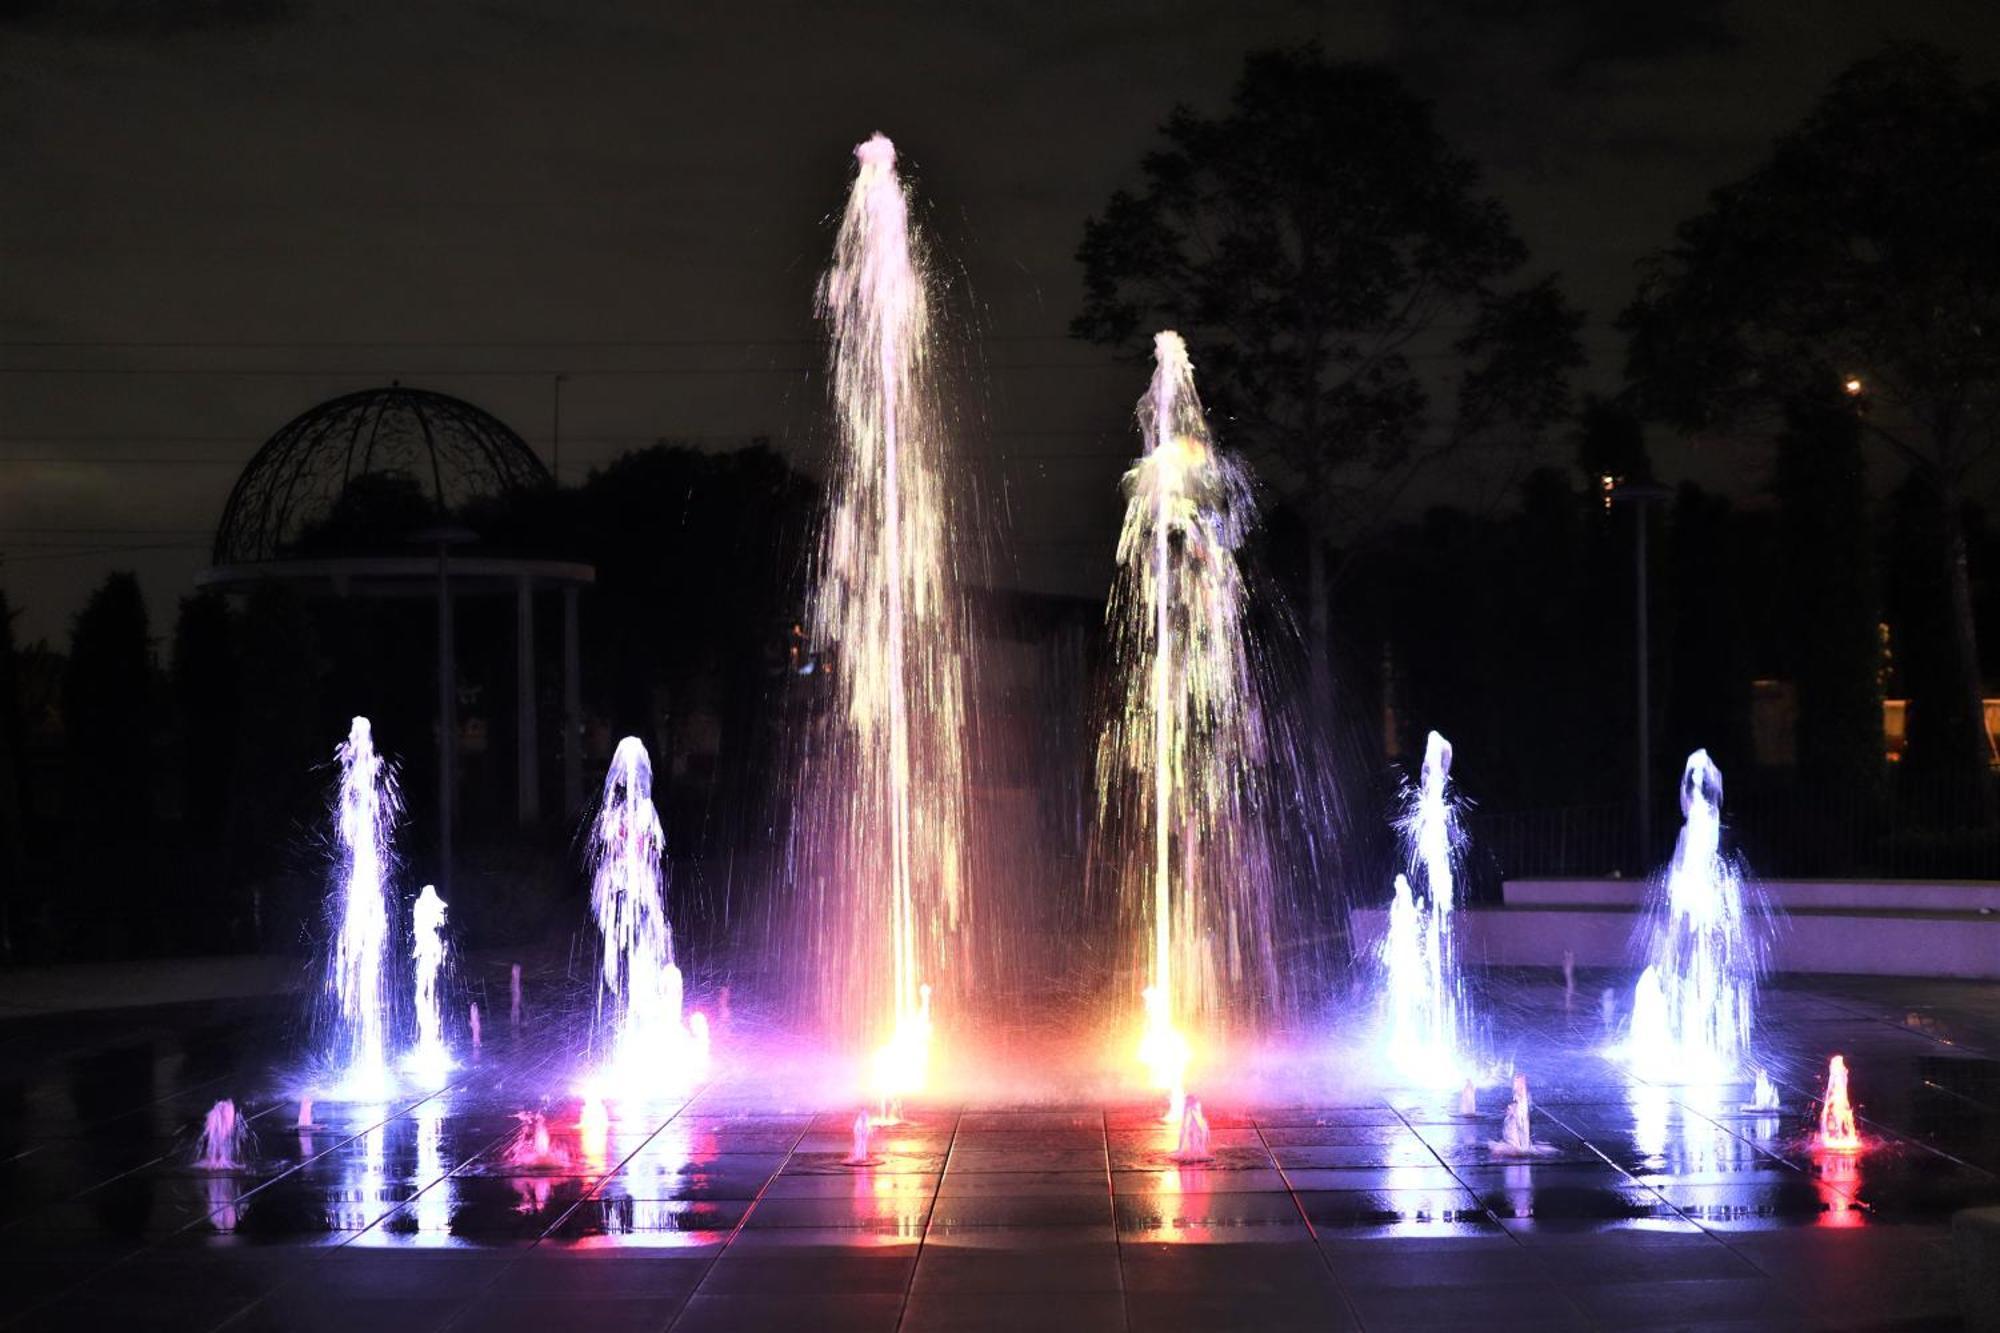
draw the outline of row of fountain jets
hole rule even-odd
[[[966,766],[970,666],[952,536],[964,526],[948,476],[949,429],[934,375],[930,268],[891,143],[878,134],[856,149],[857,169],[819,300],[831,334],[831,384],[838,443],[809,616],[815,639],[837,653],[835,696],[801,785],[794,889],[825,928],[809,932],[829,1011],[876,1041],[871,1082],[881,1113],[858,1118],[854,1159],[867,1161],[866,1130],[924,1084],[932,1037],[931,978],[947,969],[966,911]],[[1184,1160],[1206,1155],[1206,1115],[1185,1090],[1196,1052],[1186,1033],[1216,1021],[1231,987],[1279,972],[1273,941],[1277,767],[1291,734],[1278,692],[1266,691],[1240,551],[1256,518],[1249,470],[1213,442],[1182,337],[1157,334],[1154,375],[1137,413],[1145,451],[1125,479],[1127,509],[1107,621],[1121,690],[1098,750],[1098,802],[1140,835],[1116,849],[1135,971],[1142,977],[1137,1054],[1181,1130]],[[1689,758],[1680,793],[1686,821],[1655,905],[1623,1054],[1640,1073],[1732,1080],[1746,1069],[1762,955],[1755,908],[1720,840],[1721,776],[1702,751]],[[644,746],[628,737],[614,754],[592,837],[592,907],[603,939],[591,1095],[636,1095],[684,1080],[707,1061],[707,1022],[685,1008],[663,893],[661,833]],[[1450,788],[1451,746],[1432,733],[1400,827],[1408,865],[1396,878],[1380,963],[1385,1061],[1409,1082],[1471,1091],[1480,1042],[1452,937],[1461,833]],[[339,867],[328,989],[337,1007],[339,1088],[348,1097],[381,1097],[391,1085],[388,879],[396,792],[361,718],[340,753]],[[427,885],[413,909],[415,1047],[401,1058],[418,1079],[438,1084],[451,1066],[439,1004],[446,906]],[[1532,1154],[1526,1079],[1517,1076],[1498,1150]],[[1845,1107],[1845,1068],[1837,1059],[1827,1101]],[[1758,1069],[1758,1102],[1776,1105],[1769,1079]]]

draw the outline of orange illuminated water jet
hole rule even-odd
[[[1826,1152],[1857,1152],[1863,1147],[1849,1098],[1847,1066],[1842,1055],[1836,1054],[1831,1057],[1819,1125],[1818,1146]]]

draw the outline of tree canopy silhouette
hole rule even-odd
[[[1309,612],[1316,706],[1327,704],[1327,546],[1369,533],[1420,467],[1475,442],[1525,441],[1568,411],[1568,373],[1581,363],[1577,316],[1549,276],[1510,286],[1529,258],[1502,205],[1482,192],[1477,166],[1439,135],[1430,108],[1382,66],[1331,61],[1317,45],[1250,54],[1225,112],[1212,117],[1179,106],[1160,129],[1163,145],[1142,159],[1143,188],[1117,191],[1084,229],[1085,304],[1071,326],[1077,338],[1143,351],[1161,327],[1180,330],[1194,351],[1204,396],[1222,419],[1224,440],[1256,452],[1297,503],[1310,529]]]

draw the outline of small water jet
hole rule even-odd
[[[480,1050],[482,1042],[482,1035],[480,1009],[478,1003],[475,1001],[470,1003],[468,1017],[471,1046],[475,1052]]]
[[[510,972],[510,1006],[509,1017],[511,1030],[518,1032],[522,1019],[522,971],[520,963],[513,963]]]
[[[674,960],[672,933],[664,905],[663,830],[651,797],[652,773],[649,753],[636,737],[625,737],[614,750],[589,844],[593,864],[591,907],[603,944],[596,1016],[604,1046],[591,1091],[631,1096],[678,1087],[698,1072],[696,1046],[682,1017],[683,982]]]
[[[315,1128],[313,1117],[313,1099],[309,1096],[300,1098],[295,1127],[301,1129],[310,1129]]]
[[[1185,1102],[1180,1124],[1178,1146],[1168,1157],[1177,1164],[1190,1165],[1212,1162],[1215,1158],[1211,1148],[1211,1129],[1199,1098],[1188,1097]]]
[[[1744,1109],[1752,1111],[1767,1112],[1781,1110],[1779,1094],[1764,1068],[1758,1068],[1756,1072],[1752,1100]]]
[[[1662,888],[1654,894],[1650,923],[1641,941],[1648,961],[1634,994],[1632,1018],[1623,1054],[1639,1071],[1682,1079],[1729,1079],[1735,1077],[1748,1053],[1753,1031],[1757,985],[1763,968],[1762,943],[1753,914],[1763,910],[1748,895],[1737,867],[1721,848],[1722,777],[1703,749],[1688,757],[1679,792],[1685,820]]]
[[[1478,1115],[1477,1094],[1473,1081],[1469,1077],[1461,1089],[1459,1097],[1458,1114],[1463,1117],[1472,1117]]]
[[[843,1164],[851,1166],[866,1166],[879,1164],[879,1160],[872,1155],[872,1140],[874,1124],[867,1109],[858,1112],[852,1126],[852,1139],[849,1155],[843,1159]]]
[[[441,1086],[454,1063],[444,1040],[439,978],[447,957],[444,930],[447,907],[432,884],[423,886],[413,910],[414,959],[416,966],[414,1005],[418,1040],[408,1060],[410,1068],[432,1087]]]
[[[514,1113],[519,1125],[503,1154],[506,1164],[525,1170],[552,1172],[567,1172],[575,1166],[575,1156],[563,1145],[554,1141],[545,1112],[539,1111],[523,1111]]]
[[[250,1137],[247,1125],[240,1118],[234,1100],[224,1099],[216,1102],[207,1114],[196,1145],[192,1164],[196,1169],[210,1171],[229,1171],[242,1169],[246,1164],[249,1154]]]
[[[1535,1157],[1553,1154],[1556,1150],[1553,1146],[1535,1143],[1532,1136],[1530,1093],[1526,1074],[1515,1074],[1512,1084],[1513,1094],[1503,1117],[1501,1138],[1486,1145],[1493,1155],[1504,1157]]]
[[[1819,1120],[1817,1147],[1827,1152],[1848,1153],[1859,1151],[1863,1145],[1849,1097],[1848,1070],[1843,1056],[1836,1054],[1831,1057]]]
[[[392,771],[375,749],[369,719],[356,716],[337,754],[340,777],[334,812],[338,855],[330,905],[337,924],[326,985],[336,999],[339,1027],[330,1060],[344,1071],[339,1082],[343,1095],[356,1099],[386,1098],[390,1089],[387,1049],[391,1004],[387,960],[391,915],[387,880],[392,862],[390,833],[401,806]]]

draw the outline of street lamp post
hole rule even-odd
[[[1611,503],[1633,506],[1635,526],[1635,677],[1637,714],[1636,727],[1636,796],[1638,808],[1639,861],[1643,865],[1651,852],[1652,842],[1650,703],[1650,652],[1649,635],[1650,607],[1648,581],[1648,507],[1672,498],[1671,489],[1649,482],[1620,482],[1607,493]]]

